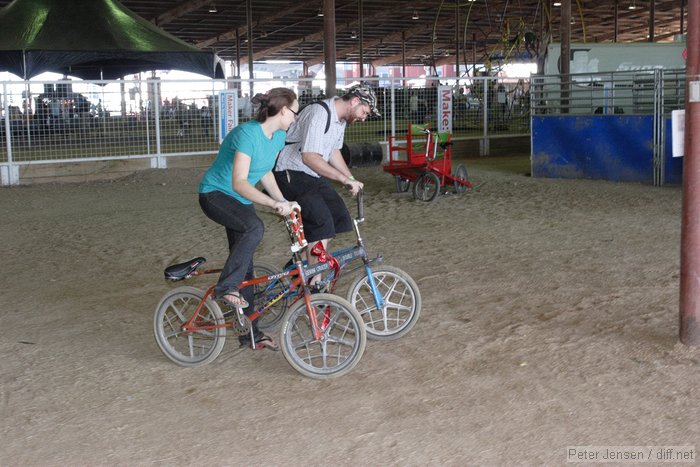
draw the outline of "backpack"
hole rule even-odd
[[[326,134],[329,130],[331,122],[331,113],[330,109],[328,105],[325,101],[316,101],[305,105],[299,109],[298,114],[300,114],[303,110],[312,105],[317,104],[323,106],[327,113],[327,119],[325,127],[324,134]],[[284,145],[294,144],[298,142],[286,141]]]

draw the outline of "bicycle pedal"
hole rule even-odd
[[[236,316],[238,324],[238,325],[247,330],[249,330],[250,329],[252,324],[249,318],[243,313],[242,309],[238,308],[236,310]]]
[[[328,284],[314,284],[309,286],[309,290],[311,294],[328,293]]]

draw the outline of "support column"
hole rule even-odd
[[[404,90],[407,86],[408,82],[406,78],[406,45],[405,32],[402,31],[402,53],[401,51],[402,57],[401,55],[402,70],[403,84]]]
[[[251,100],[254,95],[253,70],[253,31],[252,8],[252,0],[246,0],[246,15],[247,29],[248,51],[248,58],[249,80],[249,97]]]
[[[335,17],[335,0],[323,0],[324,26],[324,55],[326,82],[326,96],[331,97],[336,95],[336,47],[335,38],[336,34]]]
[[[570,46],[571,26],[570,22],[571,18],[571,0],[563,0],[561,6],[561,21],[560,26],[561,42],[560,61],[561,65],[560,76],[561,81],[560,90],[561,96],[560,109],[561,113],[565,114],[569,112],[570,76]]]
[[[684,0],[680,0],[681,4],[680,9],[680,21],[679,30],[681,35],[684,34],[684,21],[685,9],[686,1]]]
[[[700,81],[700,1],[690,1],[688,5],[688,12],[686,82],[685,129],[683,179],[683,198],[681,231],[680,318],[679,338],[682,343],[693,346],[700,346],[700,102],[691,102],[689,88]]]
[[[474,32],[472,35],[472,60],[473,68],[472,77],[476,77],[477,76],[476,71],[477,62],[476,55],[476,35]]]
[[[619,24],[619,0],[614,0],[614,31],[613,42],[616,43],[618,42]]]
[[[648,42],[654,42],[655,38],[655,0],[650,0],[650,4],[649,25]]]
[[[364,51],[363,36],[364,32],[363,11],[363,0],[358,0],[359,4],[358,6],[359,26],[359,66],[360,64],[359,75],[361,79],[365,76],[364,71]],[[359,80],[362,81],[362,79]]]
[[[460,10],[459,5],[456,9],[455,20],[455,51],[456,83],[458,87],[459,83],[460,74],[459,70],[460,64],[460,58],[459,60],[460,52],[460,17],[459,12]]]

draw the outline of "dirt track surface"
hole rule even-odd
[[[404,269],[418,282],[423,300],[421,320],[407,336],[390,343],[369,342],[361,362],[350,374],[334,380],[316,381],[297,374],[279,352],[239,350],[235,339],[229,339],[220,357],[208,366],[192,369],[178,367],[161,355],[152,335],[153,309],[170,286],[161,278],[164,266],[201,255],[214,267],[226,258],[224,231],[201,213],[197,203],[198,170],[147,171],[115,181],[43,185],[0,190],[0,237],[3,243],[1,373],[0,466],[59,465],[555,465],[566,464],[568,446],[694,446],[700,439],[700,350],[678,344],[678,301],[681,189],[604,182],[531,179],[526,158],[485,158],[465,160],[477,190],[464,196],[447,195],[428,205],[394,191],[394,179],[377,167],[354,169],[355,176],[367,184],[366,222],[362,228],[370,254],[382,254],[386,263]],[[257,257],[281,266],[288,256],[285,231],[271,214],[264,214],[268,232]],[[354,236],[346,233],[335,241],[335,247],[351,245]]]

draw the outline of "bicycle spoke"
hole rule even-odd
[[[204,300],[204,294],[194,287],[184,286],[172,290],[165,295],[156,309],[154,320],[154,334],[161,351],[173,362],[183,366],[195,367],[208,363],[214,360],[223,348],[226,332],[224,319],[220,309],[216,303],[210,300]],[[192,319],[192,329],[183,330],[183,326]],[[210,329],[202,329],[203,325]]]
[[[415,324],[420,312],[420,295],[414,281],[405,273],[397,268],[389,266],[380,266],[372,271],[372,280],[367,276],[358,278],[350,288],[348,294],[348,299],[356,308],[362,317],[366,326],[366,330],[369,338],[381,340],[391,340],[399,337],[407,332]],[[372,281],[375,287],[373,291]],[[380,307],[377,302],[381,303]]]
[[[283,353],[293,367],[307,376],[318,378],[326,378],[338,376],[349,371],[356,365],[364,350],[365,342],[365,332],[361,317],[351,304],[339,297],[326,294],[317,294],[311,297],[312,313],[311,318],[317,321],[320,328],[324,320],[328,320],[322,329],[314,329],[304,302],[301,302],[289,311],[286,317],[281,340]],[[314,337],[319,330],[321,334],[319,339]]]
[[[180,319],[181,323],[186,323],[187,319],[182,311],[177,307],[175,303],[172,303],[172,308],[175,314],[177,315],[178,319]],[[186,308],[190,300],[188,299],[182,299],[183,304],[182,305],[182,309]]]

